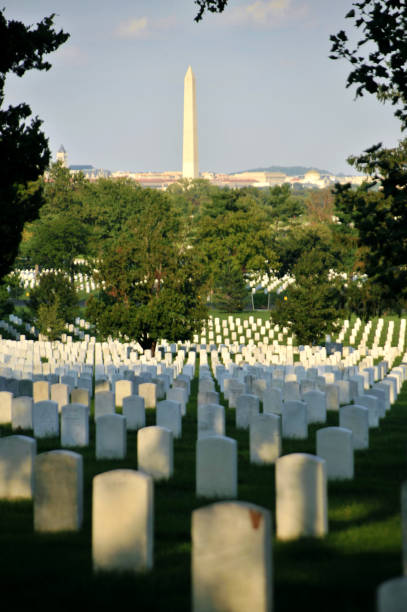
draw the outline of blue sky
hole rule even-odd
[[[344,88],[350,66],[344,61],[329,61],[329,35],[351,25],[343,18],[351,7],[351,0],[230,0],[228,7],[222,15],[208,15],[198,25],[192,20],[197,10],[192,0],[16,0],[5,0],[6,17],[34,24],[45,16],[56,12],[55,25],[71,34],[69,41],[49,58],[53,66],[49,72],[32,71],[21,78],[9,77],[6,86],[6,103],[28,102],[34,114],[40,117],[54,157],[60,144],[64,144],[71,164],[89,164],[113,170],[151,171],[182,170],[182,128],[183,78],[190,63],[196,76],[198,116],[200,170],[229,172],[270,165],[303,165],[327,169],[333,172],[352,172],[345,159],[380,141],[394,147],[402,137],[398,121],[393,117],[392,108],[382,105],[371,95],[354,101],[354,91]]]

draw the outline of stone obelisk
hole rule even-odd
[[[198,167],[198,139],[197,124],[196,101],[196,94],[195,77],[190,66],[189,66],[184,79],[184,109],[183,132],[183,178],[198,178],[199,174]]]

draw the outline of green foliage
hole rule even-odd
[[[57,161],[50,166],[44,185],[44,197],[45,201],[40,213],[42,219],[47,219],[54,218],[59,215],[68,215],[81,216],[83,192],[88,183],[82,172],[71,174],[68,168],[62,165],[61,161]]]
[[[343,252],[341,242],[335,241],[331,230],[326,224],[317,224],[319,225],[309,226],[305,225],[300,227],[290,228],[284,233],[280,233],[276,241],[276,246],[278,251],[280,263],[279,274],[282,276],[286,274],[292,273],[298,262],[309,252],[314,249],[318,250],[323,258],[324,266],[328,269],[336,269],[343,266]]]
[[[148,206],[129,219],[119,236],[106,250],[98,265],[99,269],[98,279],[103,282],[104,289],[90,299],[87,306],[87,317],[94,323],[99,334],[105,337],[112,335],[123,339],[127,337],[138,341],[142,347],[154,349],[158,338],[165,338],[171,341],[191,339],[193,333],[201,328],[206,316],[203,294],[203,274],[194,252],[185,242],[178,217],[163,194],[155,193]]]
[[[54,341],[60,338],[62,334],[65,330],[66,324],[64,320],[61,316],[61,307],[59,295],[56,295],[52,303],[42,303],[39,305],[35,319],[35,324],[40,333],[46,336],[49,341]]]
[[[211,200],[212,194],[217,190],[206,179],[182,179],[179,181],[169,186],[166,192],[168,197],[180,213],[184,216],[191,218],[198,218],[203,208],[208,205]]]
[[[40,128],[41,122],[37,117],[28,122],[31,115],[30,107],[24,103],[3,109],[5,81],[8,73],[13,73],[21,78],[26,71],[32,69],[47,70],[52,66],[42,57],[56,49],[67,40],[68,34],[61,31],[57,33],[53,28],[53,15],[45,18],[33,28],[18,21],[8,21],[4,15],[4,9],[0,9],[0,160],[0,200],[2,208],[0,222],[0,279],[9,272],[17,254],[24,223],[37,217],[39,209],[43,202],[41,183],[37,182],[38,177],[43,173],[48,164],[50,155],[47,140]]]
[[[404,0],[363,0],[351,3],[354,8],[347,13],[346,18],[351,19],[358,30],[363,34],[353,49],[346,33],[342,30],[337,34],[330,37],[333,44],[331,50],[331,59],[345,58],[351,63],[352,69],[347,79],[347,87],[357,84],[356,97],[361,96],[366,92],[375,95],[382,102],[389,101],[392,105],[397,107],[394,114],[401,120],[403,129],[407,128],[407,83],[406,74],[407,52],[406,40],[407,18],[407,7]]]
[[[279,226],[284,225],[297,219],[305,212],[305,207],[302,197],[294,196],[289,185],[278,186],[270,187],[265,204],[268,215],[277,229]]]
[[[10,296],[8,290],[8,285],[7,281],[5,281],[0,283],[0,319],[3,319],[13,312],[13,304],[10,299]]]
[[[73,276],[76,267],[74,261],[77,257],[87,255],[87,244],[90,232],[87,226],[76,217],[64,213],[55,217],[40,219],[31,226],[32,235],[30,239],[22,244],[21,255],[27,257],[33,265],[39,265],[46,268],[52,268],[62,270]]]
[[[366,184],[354,191],[345,186],[336,186],[335,201],[338,216],[345,227],[356,229],[360,254],[364,268],[369,278],[367,288],[373,301],[370,307],[377,311],[390,307],[400,311],[405,304],[406,295],[407,265],[406,195],[407,179],[406,161],[407,155],[407,141],[402,141],[397,148],[385,149],[379,144],[367,149],[362,155],[350,157],[348,161],[360,171],[372,175],[372,183]],[[389,102],[396,107],[394,115],[400,119],[402,130],[407,128],[407,83],[406,76],[407,50],[405,33],[407,25],[407,8],[404,0],[363,0],[353,3],[353,9],[346,15],[363,34],[353,49],[350,44],[347,34],[343,31],[332,37],[331,59],[345,58],[352,64],[352,70],[348,76],[347,87],[357,84],[356,97],[367,93],[374,94],[380,102]]]
[[[259,205],[249,192],[234,190],[218,189],[213,195],[211,201],[205,208],[196,229],[195,243],[208,274],[210,284],[214,286],[222,275],[225,265],[240,271],[242,275],[250,270],[265,271],[277,267],[277,257],[273,247],[271,227],[267,214],[263,207]]]
[[[357,158],[349,160],[359,169],[372,175],[372,181],[363,185],[355,191],[348,186],[337,185],[335,191],[336,213],[343,225],[356,228],[365,270],[369,279],[369,283],[376,285],[375,293],[378,311],[384,308],[392,308],[399,312],[403,306],[407,297],[407,213],[406,204],[407,172],[406,168],[407,154],[407,141],[402,141],[397,148],[385,150],[378,146],[370,148]],[[380,180],[380,191],[375,187]]]
[[[314,344],[324,339],[325,334],[333,332],[338,326],[338,319],[342,316],[338,306],[340,298],[339,292],[334,283],[329,277],[329,269],[324,252],[315,248],[303,254],[293,269],[295,281],[286,291],[284,297],[278,301],[272,315],[273,322],[278,325],[288,327],[296,336],[298,344]]]
[[[198,22],[202,19],[205,10],[212,12],[222,12],[227,4],[229,0],[195,0],[195,3],[198,7],[198,12],[195,17],[195,21]]]
[[[45,318],[46,314],[46,307],[51,316],[57,303],[56,314],[64,323],[73,321],[78,312],[78,300],[74,284],[70,278],[65,274],[61,273],[49,273],[41,275],[38,285],[31,291],[30,298],[30,307],[37,316],[42,305]]]
[[[247,304],[249,294],[242,274],[240,270],[227,263],[226,262],[218,276],[213,297],[213,302],[216,308],[224,312],[241,312]]]

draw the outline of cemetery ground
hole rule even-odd
[[[0,502],[0,568],[4,594],[11,593],[18,608],[37,605],[44,609],[69,609],[88,606],[104,609],[121,606],[126,599],[135,610],[168,610],[187,611],[191,609],[191,512],[216,500],[195,498],[195,456],[198,376],[193,381],[181,439],[174,440],[174,476],[167,482],[154,483],[154,569],[144,574],[93,573],[91,553],[91,516],[92,478],[99,473],[118,468],[137,469],[137,432],[127,432],[127,455],[125,460],[95,460],[95,429],[91,418],[90,447],[75,450],[84,456],[84,520],[82,529],[76,533],[42,534],[33,532],[33,508],[30,502]],[[377,429],[370,429],[369,450],[355,452],[355,477],[352,481],[328,482],[329,534],[323,539],[303,539],[292,542],[273,541],[272,559],[274,590],[274,608],[277,612],[298,610],[325,610],[353,612],[375,611],[375,590],[381,582],[402,574],[401,545],[400,485],[406,479],[407,449],[407,382],[395,402]],[[226,434],[238,442],[238,499],[260,505],[270,510],[275,521],[274,465],[260,466],[249,463],[249,432],[235,428],[235,411],[224,402],[226,413]],[[305,452],[316,454],[315,433],[321,426],[338,426],[338,412],[328,412],[326,425],[309,425],[309,435],[307,440],[283,440],[282,453]],[[60,448],[59,438],[38,440],[38,453]],[[155,410],[147,410],[146,425],[155,425]],[[1,425],[0,432],[2,436],[11,434],[11,426]]]

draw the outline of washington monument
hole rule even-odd
[[[183,131],[183,178],[198,178],[199,174],[198,167],[198,141],[197,124],[196,101],[196,96],[195,77],[189,65],[184,80],[184,108]]]

